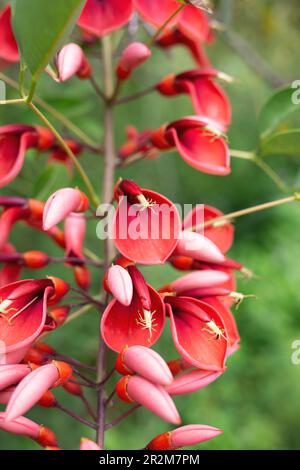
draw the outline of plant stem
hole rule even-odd
[[[110,423],[106,425],[106,430],[110,429],[118,424],[122,421],[129,416],[139,408],[140,408],[140,406],[139,404],[130,408],[128,411],[121,415],[113,421]]]
[[[73,163],[80,175],[86,187],[90,197],[93,203],[96,207],[99,205],[99,200],[97,195],[94,190],[93,186],[88,176],[76,157],[61,135],[56,129],[38,108],[31,102],[27,103],[30,108],[39,118],[52,132],[63,149],[69,157]]]
[[[19,104],[23,104],[25,103],[25,99],[21,98],[19,99],[3,100],[0,101],[0,105],[10,105]]]
[[[34,102],[38,104],[42,108],[50,114],[65,127],[68,129],[84,143],[89,147],[96,148],[97,146],[84,132],[66,117],[38,96],[35,95]],[[19,90],[19,84],[14,80],[7,76],[1,72],[0,75],[0,79],[10,86],[16,90]],[[26,102],[22,98],[22,103]]]
[[[154,92],[156,90],[155,86],[152,86],[147,88],[129,96],[126,96],[115,101],[115,105],[119,105],[126,104],[132,101],[140,98],[145,96],[150,93]]]
[[[96,369],[94,367],[81,362],[71,357],[64,355],[55,353],[52,357],[56,357],[54,358],[65,362],[76,367],[82,368],[90,371],[95,372]]]
[[[113,55],[111,39],[108,35],[102,39],[103,62],[104,74],[104,91],[106,98],[104,112],[104,165],[103,188],[103,203],[110,203],[113,195],[115,164],[114,132],[113,123],[113,102],[108,99],[114,94],[113,73]],[[100,340],[97,364],[97,382],[100,383],[98,396],[97,419],[97,443],[101,449],[104,449],[105,419],[105,406],[106,402],[105,387],[103,381],[106,376],[106,347],[104,341]],[[107,270],[114,255],[114,247],[111,239],[107,238],[105,241],[104,253],[105,251],[104,262],[104,269]]]
[[[186,4],[184,2],[183,4],[179,6],[179,8],[174,11],[174,12],[163,24],[154,34],[149,40],[147,44],[149,46],[147,47],[152,47],[154,44],[156,40],[161,34],[163,31],[176,16],[185,8]]]
[[[72,411],[66,408],[61,404],[60,403],[56,403],[56,408],[65,413],[74,419],[89,427],[93,429],[96,429],[96,425],[86,420],[78,415]]]
[[[191,230],[196,231],[201,228],[206,227],[212,226],[216,226],[224,222],[230,222],[234,219],[243,216],[261,211],[275,207],[281,205],[288,203],[295,202],[300,202],[300,193],[295,193],[291,196],[287,197],[281,199],[258,205],[252,207],[237,211],[215,218],[209,220],[203,224],[200,224],[192,227]]]
[[[74,314],[69,315],[65,322],[62,326],[63,326],[73,321],[83,315],[87,313],[93,308],[94,308],[94,305],[90,304],[91,305],[86,305],[82,307],[73,313]]]
[[[244,159],[250,160],[254,160],[255,156],[255,155],[253,152],[249,151],[238,150],[234,149],[230,149],[230,153],[231,157],[239,158]]]
[[[89,79],[90,82],[94,90],[99,97],[104,101],[106,101],[106,97],[102,90],[98,84],[93,76],[92,75]]]

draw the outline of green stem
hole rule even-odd
[[[3,100],[0,101],[0,105],[8,105],[23,104],[25,103],[25,99],[24,98],[20,98],[20,99]]]
[[[147,44],[149,46],[147,47],[152,47],[154,44],[156,40],[161,34],[163,31],[174,18],[185,8],[186,4],[181,4],[178,9],[174,11],[174,12],[163,24],[155,33],[149,40]]]
[[[113,78],[114,74],[113,63],[113,53],[111,41],[111,37],[107,36],[102,39],[103,66],[104,80],[104,92],[106,98],[104,112],[104,164],[103,187],[103,203],[110,203],[113,196],[113,192],[115,168],[114,126],[113,123],[113,101],[110,100],[115,94],[119,87],[114,88]],[[106,360],[107,350],[104,341],[100,340],[97,363],[97,381],[100,385],[98,395],[97,418],[97,442],[101,450],[104,449],[105,423],[106,419],[106,400],[105,385],[103,381],[107,374],[106,369]],[[114,246],[111,239],[107,238],[104,248],[104,270],[107,270],[114,255]]]
[[[239,158],[243,159],[252,160],[255,158],[255,154],[253,152],[240,150],[232,149],[230,149],[230,153],[231,157]]]
[[[218,226],[223,224],[227,222],[229,223],[236,218],[262,211],[278,206],[288,203],[295,202],[300,202],[300,193],[297,192],[292,195],[281,199],[265,203],[241,210],[237,211],[215,218],[209,220],[202,224],[199,224],[190,228],[192,231],[196,231],[202,228],[213,226]]]
[[[69,157],[73,163],[80,175],[85,185],[91,199],[91,200],[96,207],[98,206],[100,202],[91,182],[88,176],[76,157],[70,148],[59,133],[42,112],[31,102],[27,103],[30,108],[39,118],[52,132],[63,149]]]

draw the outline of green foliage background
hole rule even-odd
[[[300,367],[291,364],[292,342],[300,337],[299,257],[300,207],[295,204],[239,219],[236,224],[236,242],[230,254],[255,271],[257,277],[247,283],[240,280],[239,291],[257,294],[258,300],[245,301],[236,314],[242,339],[241,348],[228,362],[228,370],[216,383],[191,396],[179,397],[176,401],[184,423],[206,423],[224,429],[225,433],[212,442],[198,447],[204,449],[298,449],[300,420]],[[201,174],[186,165],[175,152],[153,161],[139,163],[120,174],[134,179],[142,186],[156,189],[179,203],[209,203],[226,212],[282,197],[281,193],[261,171],[249,162],[233,159],[231,176],[223,178]],[[219,2],[224,20],[232,16],[230,28],[238,33],[257,50],[278,74],[288,82],[299,78],[298,41],[299,8],[297,0],[281,1],[236,0]],[[271,87],[256,73],[246,65],[243,59],[228,46],[221,33],[215,44],[207,49],[216,67],[236,77],[237,83],[227,88],[233,107],[233,121],[229,135],[231,148],[250,150],[256,147],[258,137],[257,120],[259,110],[272,92]],[[48,76],[43,76],[37,93],[72,119],[95,139],[101,140],[102,128],[102,108],[94,98],[89,84],[74,79],[65,85],[56,85]],[[187,97],[169,99],[153,94],[138,102],[116,109],[117,139],[120,145],[124,139],[124,125],[133,124],[139,128],[160,126],[165,121],[193,113]],[[95,361],[98,339],[98,319],[95,311],[49,336],[49,343],[59,350],[89,363]],[[144,410],[139,410],[135,415],[107,433],[107,445],[109,449],[141,448],[155,435],[169,429],[168,425]],[[39,195],[45,200],[53,190],[63,185],[81,183],[77,177],[66,184],[64,171],[47,185],[40,178],[46,166],[45,155],[27,154],[23,173],[1,194]],[[185,50],[178,49],[166,54],[156,50],[150,62],[138,71],[125,90],[129,94],[153,83],[168,73],[194,67]],[[27,416],[54,429],[62,446],[68,449],[77,448],[81,435],[93,438],[94,434],[57,411],[36,408]],[[46,238],[19,225],[14,231],[12,239],[20,252],[36,247],[54,254],[61,253]],[[273,157],[268,161],[291,187],[291,191],[300,187],[300,147],[297,158]],[[0,124],[17,123],[38,123],[25,107],[0,108]],[[82,165],[87,169],[96,187],[101,193],[101,158],[85,153],[81,158]],[[156,268],[148,267],[144,271],[149,281],[158,286],[176,276],[176,272],[169,267]],[[38,448],[32,442],[0,432],[0,449],[27,449]],[[167,331],[156,347],[168,358],[177,357]],[[84,411],[78,400],[59,391],[60,400],[84,415]],[[92,221],[88,237],[89,246],[101,255],[101,246],[95,235],[95,225]],[[47,271],[33,273],[38,277],[45,273],[65,276],[66,268],[51,266]],[[101,283],[101,273],[94,271],[93,292],[99,290]],[[296,113],[290,122],[283,125],[282,129],[299,126],[300,120]],[[101,66],[96,66],[97,79],[101,79]],[[116,416],[116,412],[110,409],[109,418]]]

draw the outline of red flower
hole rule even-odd
[[[197,64],[201,68],[211,68],[211,64],[209,59],[205,53],[202,45],[198,39],[196,40],[185,34],[184,32],[177,28],[174,28],[170,31],[165,31],[164,34],[159,37],[156,42],[156,45],[164,49],[179,45],[185,46],[190,52]]]
[[[206,370],[212,370],[219,371],[224,369],[225,360],[227,356],[228,344],[227,334],[223,320],[216,309],[204,302],[187,297],[166,297],[167,312],[170,317],[171,330],[174,342],[177,349],[180,354],[184,359],[195,367]]]
[[[0,11],[0,66],[4,66],[8,65],[13,62],[19,62],[19,57],[18,48],[13,32],[11,24],[11,8],[9,4]]]
[[[114,241],[117,248],[123,256],[137,263],[144,264],[163,264],[174,250],[178,242],[180,230],[180,219],[177,209],[173,203],[165,197],[160,194],[150,190],[142,189],[132,181],[123,180],[118,188],[119,194],[121,195],[115,217],[114,226]]]
[[[207,69],[205,70],[193,70],[177,75],[171,75],[162,80],[157,86],[158,91],[167,96],[174,96],[182,93],[190,95],[196,114],[214,120],[225,132],[231,121],[231,107],[229,99],[223,90],[213,79],[223,76],[213,69]]]
[[[135,289],[131,303],[128,307],[115,300],[111,301],[104,312],[101,323],[101,334],[108,347],[115,351],[120,353],[126,346],[140,345],[149,347],[155,343],[161,335],[165,321],[165,310],[163,302],[159,294],[150,285],[145,285],[148,291],[149,299],[146,309],[144,300]]]
[[[53,293],[54,285],[50,279],[42,280],[25,280],[10,284],[0,288],[0,341],[2,345],[1,352],[4,357],[4,363],[12,364],[20,362],[24,357],[37,337],[42,333],[46,323],[47,313],[47,298]]]
[[[187,6],[169,23],[168,27],[174,26],[175,24],[190,37],[197,39],[204,42],[208,37],[210,32],[209,22],[205,14],[200,10],[192,6]],[[180,6],[177,0],[134,0],[134,4],[137,10],[146,21],[155,26],[162,26]]]
[[[23,125],[8,125],[6,126],[0,127],[0,187],[3,187],[9,184],[18,175],[22,168],[24,161],[26,150],[31,147],[36,147],[38,144],[38,133],[34,127]]]
[[[227,221],[223,221],[225,222],[220,223],[215,226],[211,225],[206,227],[202,226],[198,227],[195,231],[203,234],[217,245],[222,252],[225,253],[230,249],[233,243],[234,239],[234,226]],[[220,211],[214,207],[207,205],[202,206],[194,208],[186,217],[183,222],[183,229],[189,229],[193,227],[197,224],[197,220],[202,220],[203,224],[208,221],[225,215]]]
[[[127,23],[132,13],[132,0],[87,0],[84,8],[78,21],[78,25],[94,35],[101,37],[111,33],[112,32]]]
[[[227,175],[231,172],[230,165],[230,155],[228,147],[222,135],[222,129],[219,128],[217,123],[203,117],[190,116],[174,122],[156,131],[152,134],[152,142],[155,147],[166,150],[175,146],[183,159],[191,166],[205,173],[223,176]]]

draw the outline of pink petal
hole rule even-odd
[[[156,352],[151,349],[141,346],[133,346],[125,350],[123,357],[124,357],[124,363],[129,369],[150,381],[165,386],[170,385],[173,381],[173,377],[170,370],[168,366],[161,356]]]
[[[228,273],[220,270],[208,270],[194,271],[186,275],[179,278],[171,283],[171,287],[176,293],[180,293],[192,289],[203,288],[207,288],[219,286],[228,281],[229,277]]]
[[[110,267],[108,271],[107,283],[110,290],[113,295],[118,302],[125,306],[129,306],[132,300],[133,292],[133,286],[131,278],[127,270],[122,267],[123,266],[115,265]]]
[[[173,383],[167,387],[166,386],[166,391],[171,395],[179,395],[191,393],[198,391],[207,386],[218,378],[223,372],[218,372],[203,370],[194,370],[186,373],[174,379]]]
[[[128,380],[127,391],[130,398],[143,406],[166,421],[175,424],[179,424],[181,420],[177,410],[171,398],[162,386],[154,384],[138,376],[133,376]]]
[[[194,446],[211,439],[217,436],[223,432],[221,430],[207,425],[187,425],[174,430],[171,433],[171,437],[172,447],[175,449],[188,446]]]
[[[48,364],[33,371],[22,380],[16,388],[6,408],[6,421],[11,421],[24,414],[37,403],[47,390],[52,387],[59,378],[59,372],[57,368],[54,364]]]
[[[175,255],[186,256],[192,258],[196,260],[203,261],[216,264],[221,263],[225,261],[225,257],[219,249],[210,239],[199,233],[194,232],[186,230],[181,233],[179,241],[174,252]]]

